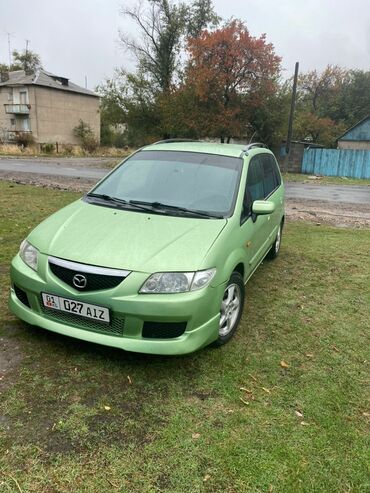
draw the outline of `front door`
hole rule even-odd
[[[256,267],[265,253],[264,246],[265,246],[266,236],[269,221],[268,216],[261,215],[257,216],[252,213],[252,205],[254,200],[264,200],[264,180],[263,167],[259,155],[255,155],[251,160],[249,164],[243,203],[243,211],[241,221],[241,236],[243,243],[243,247],[246,254],[246,265],[248,269],[247,277]]]

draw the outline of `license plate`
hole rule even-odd
[[[110,323],[110,318],[109,309],[105,307],[95,305],[50,294],[42,293],[42,297],[43,305],[48,308],[60,311],[71,313],[83,317],[96,320],[101,322]]]

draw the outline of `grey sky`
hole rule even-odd
[[[11,40],[12,49],[24,49],[26,39],[30,39],[30,49],[39,53],[46,69],[57,74],[67,76],[77,84],[84,85],[85,74],[88,78],[88,87],[93,88],[106,77],[112,75],[114,67],[121,66],[132,68],[133,64],[126,53],[118,47],[118,28],[133,30],[133,26],[128,24],[119,14],[119,6],[124,3],[132,5],[132,0],[64,0],[0,0],[0,62],[8,62],[7,32],[12,33]],[[217,11],[224,19],[233,16],[245,20],[251,33],[256,36],[266,32],[268,41],[274,43],[277,54],[283,57],[283,65],[287,77],[294,70],[294,61],[300,61],[301,70],[322,69],[329,63],[351,68],[370,70],[370,5],[368,0],[304,0],[213,0]]]

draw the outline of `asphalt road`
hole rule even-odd
[[[109,170],[90,166],[76,166],[76,159],[70,162],[61,160],[55,163],[51,160],[44,161],[39,163],[32,159],[10,159],[2,158],[0,161],[0,171],[30,174],[37,174],[53,176],[71,177],[75,177],[100,180]],[[344,186],[336,185],[307,184],[303,183],[292,183],[286,182],[286,198],[291,199],[315,200],[357,204],[370,204],[370,187],[366,186],[356,186],[348,185]],[[98,158],[93,164],[99,164]]]

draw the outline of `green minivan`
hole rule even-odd
[[[23,242],[11,265],[10,309],[18,317],[32,325],[84,340],[137,352],[172,355],[190,353],[212,343],[219,346],[225,344],[235,333],[243,310],[245,285],[265,257],[275,258],[279,252],[284,221],[284,188],[279,168],[273,153],[261,144],[236,145],[167,140],[142,148],[126,159],[104,178],[85,196],[52,215],[35,228]]]

